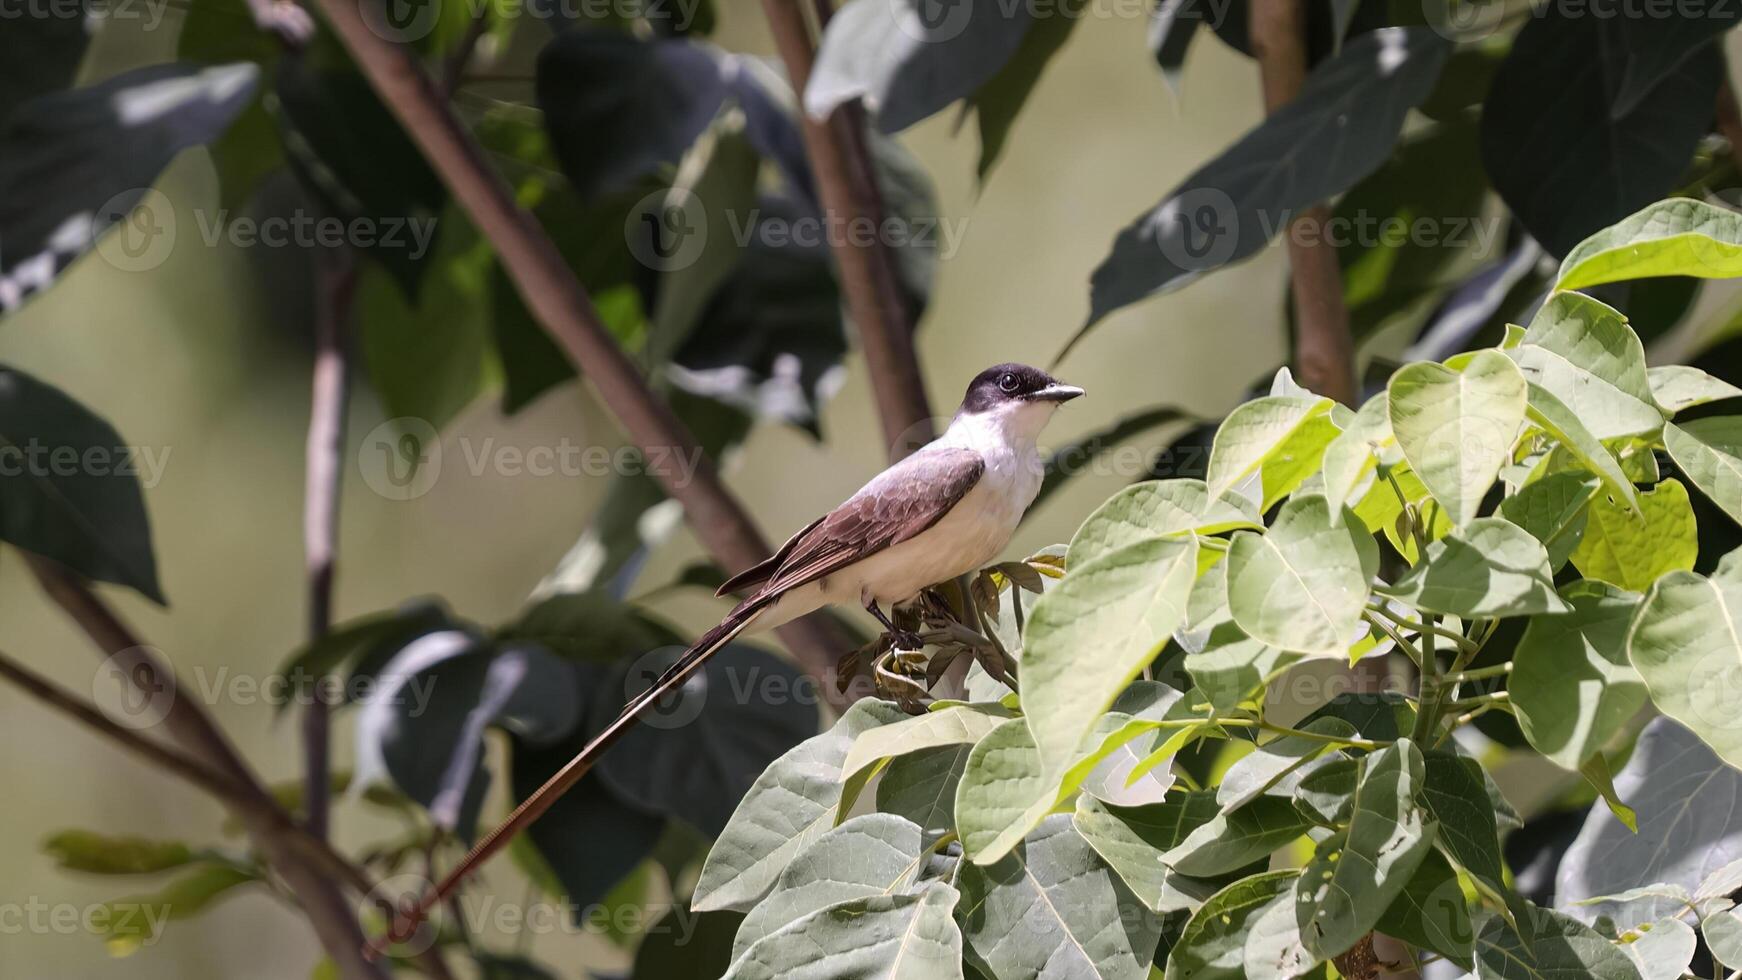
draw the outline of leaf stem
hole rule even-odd
[[[1427,623],[1413,621],[1394,612],[1385,603],[1369,603],[1368,609],[1385,617],[1404,629],[1413,630],[1419,634],[1430,633],[1437,637],[1450,640],[1462,651],[1474,652],[1480,648],[1478,643],[1455,631]]]
[[[1512,661],[1507,661],[1503,663],[1480,668],[1460,671],[1446,675],[1445,680],[1453,684],[1492,678],[1508,676],[1512,672],[1514,665]]]
[[[1394,743],[1381,740],[1373,740],[1357,737],[1346,737],[1330,735],[1275,724],[1267,721],[1258,722],[1258,727],[1262,730],[1293,737],[1330,744],[1372,750],[1380,749]]]
[[[1415,645],[1406,640],[1390,622],[1383,618],[1374,616],[1370,610],[1366,617],[1368,621],[1379,628],[1414,660],[1419,668],[1422,661],[1422,653]]]

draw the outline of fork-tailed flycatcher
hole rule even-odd
[[[619,716],[473,849],[433,891],[397,915],[385,941],[405,941],[430,909],[512,836],[548,809],[649,706],[684,682],[709,656],[743,632],[770,629],[829,604],[861,603],[890,633],[907,642],[882,609],[914,599],[924,589],[983,567],[1003,550],[1042,485],[1043,467],[1036,440],[1059,405],[1085,393],[1033,367],[1009,363],[988,368],[973,379],[952,422],[939,438],[883,471],[840,506],[795,534],[772,557],[726,581],[717,593],[746,595],[721,623],[704,633],[654,685],[628,703]]]

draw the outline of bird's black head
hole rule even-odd
[[[1017,363],[1004,363],[989,368],[977,375],[969,385],[962,404],[962,412],[973,413],[988,411],[1005,404],[1017,402],[1063,402],[1082,395],[1084,389],[1059,382],[1043,370]]]

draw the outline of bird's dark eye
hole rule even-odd
[[[999,386],[1001,390],[1007,393],[1014,393],[1019,389],[1020,384],[1016,376],[1011,373],[1005,373],[999,380]]]

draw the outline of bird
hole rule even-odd
[[[1004,549],[1040,489],[1045,471],[1037,440],[1059,406],[1086,393],[1030,365],[1003,362],[978,373],[969,384],[959,408],[941,436],[882,471],[840,505],[795,533],[768,559],[724,581],[716,594],[744,596],[719,624],[703,633],[649,689],[629,702],[615,720],[480,842],[433,891],[397,912],[386,942],[404,942],[431,908],[584,775],[600,755],[634,725],[640,712],[683,683],[717,651],[741,634],[766,631],[828,605],[860,604],[882,625],[899,648],[919,649],[918,637],[897,628],[885,611],[914,600],[924,589],[986,566]]]

